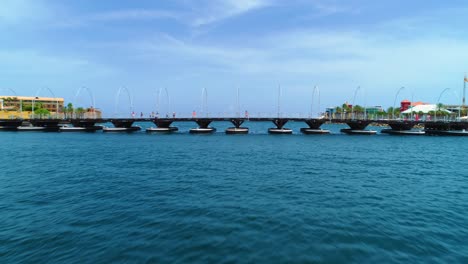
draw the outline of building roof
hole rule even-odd
[[[419,102],[412,102],[411,104],[412,106],[425,105],[429,105],[429,103],[424,103],[426,102],[417,101]]]
[[[437,105],[431,104],[426,104],[424,105],[420,105],[414,106],[400,113],[404,114],[408,114],[422,112],[425,114],[427,114],[431,111],[437,111],[438,109]],[[453,113],[444,108],[440,108],[441,111],[444,111],[448,113]]]
[[[6,96],[0,95],[1,100],[2,99],[9,98],[16,98],[16,100],[21,100],[30,101],[34,100],[43,101],[56,101],[63,102],[64,100],[64,98],[48,97],[42,97],[24,96]]]

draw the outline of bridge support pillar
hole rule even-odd
[[[274,119],[271,121],[275,124],[276,128],[270,128],[268,129],[268,133],[273,134],[292,134],[292,129],[286,128],[284,127],[285,125],[289,120],[285,118],[276,118],[278,119]]]
[[[468,123],[464,122],[451,122],[436,121],[432,122],[426,122],[424,128],[424,130],[425,134],[429,135],[433,135],[456,136],[468,136]]]
[[[346,121],[347,125],[351,128],[347,129],[341,129],[340,131],[347,134],[366,135],[373,135],[377,133],[377,131],[372,130],[368,130],[364,129],[372,122],[368,120],[348,120],[350,121]]]
[[[244,120],[239,118],[234,118],[230,120],[234,127],[230,127],[226,129],[225,133],[228,134],[248,134],[249,130],[247,127],[241,127],[241,126],[244,122]]]
[[[320,128],[322,124],[323,124],[327,121],[324,119],[308,119],[304,122],[310,127],[308,128],[301,128],[300,131],[305,134],[328,134],[331,132],[328,130],[324,130]]]
[[[134,122],[134,120],[111,120],[111,121],[116,128],[128,128],[132,127],[132,126]]]
[[[115,119],[110,121],[114,124],[114,128],[110,127],[105,127],[103,128],[103,132],[132,132],[141,130],[141,127],[137,126],[133,126],[134,120],[130,119]]]
[[[165,132],[165,133],[169,132],[173,132],[178,131],[178,128],[176,127],[171,126],[171,125],[173,122],[173,120],[169,119],[159,119],[157,118],[152,121],[156,126],[156,128],[152,127],[146,129],[147,132]]]
[[[94,132],[98,130],[102,130],[104,128],[101,126],[97,126],[95,125],[98,120],[92,119],[91,120],[85,119],[71,119],[70,122],[73,126],[73,127],[66,126],[60,127],[59,131],[64,132]]]
[[[190,129],[189,132],[195,134],[207,134],[212,133],[216,131],[216,128],[210,127],[209,126],[212,121],[213,120],[204,118],[202,119],[197,119],[193,120],[199,125],[197,126],[199,127]]]
[[[425,135],[424,131],[420,130],[413,130],[412,131],[413,127],[418,123],[414,121],[389,121],[387,124],[392,128],[390,129],[382,129],[380,133],[384,133],[394,135]]]

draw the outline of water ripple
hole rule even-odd
[[[463,155],[468,149],[463,139],[436,137],[409,138],[385,136],[367,137],[330,136],[310,137],[296,135],[281,137],[258,134],[241,137],[228,137],[220,133],[210,136],[200,137],[187,134],[171,135],[147,135],[140,133],[129,135],[31,133],[2,133],[0,167],[0,262],[5,263],[162,263],[303,262],[326,263],[387,263],[468,262],[468,216],[468,174]]]

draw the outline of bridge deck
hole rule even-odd
[[[195,122],[199,120],[209,120],[213,122],[220,121],[225,121],[229,122],[234,119],[237,120],[257,122],[265,122],[269,121],[271,122],[280,119],[296,122],[305,122],[309,120],[318,120],[331,123],[337,123],[360,122],[364,121],[374,123],[387,124],[392,122],[405,123],[403,122],[410,123],[421,124],[426,123],[443,122],[448,123],[459,122],[468,123],[468,120],[412,120],[390,119],[344,119],[336,118],[330,119],[303,117],[250,117],[248,118],[242,117],[177,117],[175,118],[84,118],[62,119],[42,118],[8,119],[0,119],[0,121],[5,121],[20,120],[29,122],[34,121],[47,120],[51,121],[68,122],[78,121],[87,122],[104,123],[116,121],[152,122],[157,121],[187,122]]]
[[[153,122],[157,121],[176,122],[188,122],[207,121],[218,122],[220,121],[231,122],[231,120],[237,120],[255,122],[273,122],[276,120],[284,120],[290,122],[306,122],[312,120],[329,123],[345,123],[362,122],[379,124],[404,123],[419,125],[439,123],[460,123],[467,124],[468,120],[417,120],[419,121],[414,120],[382,119],[330,119],[308,118],[286,117],[253,117],[249,118],[241,117],[203,117],[189,118],[184,117],[180,118],[107,118],[85,119],[38,119],[40,118],[32,119],[0,119],[0,122],[5,122],[15,120],[19,120],[28,122],[47,121],[52,122],[54,121],[62,123],[87,122],[101,123],[116,122]]]

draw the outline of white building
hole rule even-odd
[[[420,112],[424,113],[422,114],[427,114],[432,111],[445,111],[445,112],[450,114],[452,112],[444,108],[438,108],[437,105],[433,104],[429,104],[425,105],[420,105],[414,106],[400,113],[403,114],[416,114]]]

